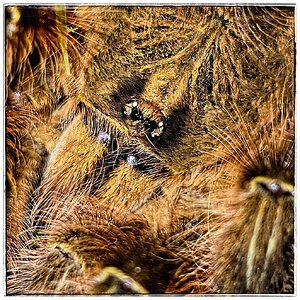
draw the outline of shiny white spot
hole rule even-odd
[[[22,92],[17,91],[17,92],[14,93],[17,98],[20,99],[22,96]]]
[[[111,137],[108,133],[101,131],[98,135],[97,140],[98,138],[98,141],[106,143],[109,143],[111,141]]]
[[[123,288],[126,290],[132,290],[132,283],[128,280],[127,280],[123,282]]]
[[[194,227],[194,224],[191,222],[189,222],[185,225],[187,229],[190,229]]]
[[[128,165],[132,166],[132,167],[137,165],[138,161],[137,157],[134,155],[128,155],[127,157],[127,161]]]
[[[163,127],[163,121],[162,121],[158,123],[158,127]]]
[[[132,104],[132,107],[137,107],[138,105],[138,104],[135,100]]]
[[[7,34],[9,37],[10,38],[12,38],[15,33],[17,32],[17,26],[15,24],[9,23],[7,26],[6,30]]]
[[[279,192],[281,188],[279,184],[273,183],[270,185],[269,184],[269,189],[274,193],[275,193]]]
[[[206,197],[205,196],[205,195],[201,193],[198,193],[194,196],[197,196],[195,197],[201,199]]]

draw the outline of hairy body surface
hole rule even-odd
[[[294,76],[294,7],[216,7],[210,6],[180,7],[58,6],[48,7],[36,6],[18,7],[8,6],[6,10],[6,130],[7,204],[7,294],[199,293],[294,293]]]

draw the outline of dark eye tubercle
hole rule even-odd
[[[123,116],[132,120],[133,121],[138,121],[143,119],[143,117],[141,111],[139,110],[137,101],[133,100],[133,101],[128,102],[125,106],[123,110]]]
[[[123,110],[122,113],[124,118],[129,119],[133,121],[139,121],[143,124],[145,132],[149,135],[150,138],[157,138],[163,133],[164,129],[164,122],[162,121],[157,122],[149,118],[144,116],[138,106],[138,105],[137,101],[133,99],[133,100],[129,102],[125,105]]]

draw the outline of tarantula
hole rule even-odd
[[[294,6],[6,6],[6,180],[7,294],[77,294],[148,293],[154,294],[205,293],[294,293],[294,197],[295,33]]]

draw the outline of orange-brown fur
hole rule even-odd
[[[294,293],[294,201],[294,7],[154,7],[136,7],[100,6],[74,7],[55,6],[51,7],[7,7],[6,74],[7,233],[8,294],[188,293]],[[36,21],[28,23],[28,14]]]

